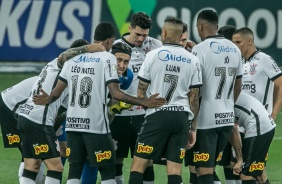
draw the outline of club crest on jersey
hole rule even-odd
[[[256,68],[257,64],[252,64],[251,66],[250,64],[250,69],[249,73],[252,75],[254,75],[256,72]]]
[[[46,144],[39,145],[37,144],[35,145],[33,145],[35,151],[35,155],[38,155],[42,153],[47,153],[49,149],[49,146]]]
[[[20,142],[20,138],[19,135],[13,134],[15,135],[8,134],[7,136],[9,143],[9,145],[11,145],[15,143],[19,143]]]

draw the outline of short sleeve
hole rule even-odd
[[[147,83],[150,83],[151,81],[151,73],[150,69],[151,65],[151,57],[149,57],[153,54],[147,54],[147,55],[143,63],[142,64],[138,74],[138,79],[143,81]]]
[[[282,75],[281,70],[276,63],[272,57],[268,56],[266,56],[263,61],[262,63],[261,61],[262,67],[262,68],[265,74],[273,81]]]
[[[107,85],[112,82],[117,82],[117,83],[119,82],[118,78],[117,67],[117,61],[115,56],[111,54],[107,57],[109,58],[106,58],[105,63],[105,68],[104,66],[105,72],[105,77],[106,85]]]

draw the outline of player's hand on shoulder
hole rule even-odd
[[[154,108],[162,106],[166,103],[166,99],[162,97],[158,97],[159,93],[157,93],[153,95],[146,99],[144,99],[144,104],[143,106],[150,108]]]
[[[186,45],[185,48],[187,50],[190,52],[192,51],[192,49],[196,44],[196,43],[190,40],[188,40]]]
[[[34,104],[39,105],[44,105],[48,104],[49,100],[49,95],[41,88],[39,89],[40,93],[38,94],[34,94],[32,100],[34,103]]]
[[[94,43],[87,45],[87,51],[90,52],[102,52],[107,50],[105,48],[102,44],[102,42],[98,43]]]

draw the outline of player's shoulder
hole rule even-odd
[[[273,60],[273,58],[269,55],[261,51],[259,51],[255,54],[254,59],[257,60]]]
[[[163,45],[161,41],[155,38],[148,36],[144,42],[144,45],[150,45],[156,47],[154,48],[158,48],[162,46]]]

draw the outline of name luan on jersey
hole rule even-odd
[[[128,36],[128,33],[123,35],[121,39],[115,41],[115,43],[121,42],[127,44],[132,50],[131,59],[128,66],[133,72],[134,76],[132,82],[130,86],[125,92],[131,95],[137,95],[138,83],[138,78],[137,80],[138,73],[147,53],[153,50],[162,46],[162,43],[158,40],[148,36],[140,47],[135,47],[135,45],[131,44],[125,40],[126,36]],[[118,114],[115,116],[130,116],[146,114],[142,106],[133,106],[131,109],[122,111],[122,114]]]
[[[191,88],[199,88],[202,84],[202,76],[198,58],[194,56],[186,50],[180,45],[166,44],[160,48],[156,49],[147,54],[146,58],[141,67],[138,76],[139,79],[146,82],[150,84],[147,91],[150,95],[158,93],[160,97],[166,97],[167,104],[161,107],[157,108],[150,108],[146,110],[146,116],[153,113],[157,111],[185,111],[190,113],[190,119],[193,119],[193,114],[190,109],[188,96],[187,95]]]
[[[273,107],[273,101],[274,83],[273,81],[282,75],[282,73],[280,69],[272,58],[268,55],[260,51],[256,51],[243,65],[242,90],[248,94],[254,97],[262,103],[270,114],[272,113]]]

